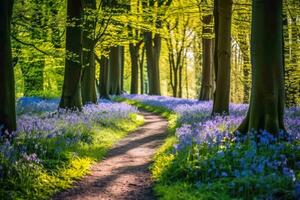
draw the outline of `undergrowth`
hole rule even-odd
[[[240,139],[244,141],[236,141],[237,137],[231,136],[231,130],[236,130],[231,120],[228,120],[228,125],[225,117],[222,122],[220,117],[215,120],[209,119],[208,121],[212,123],[202,130],[204,139],[202,137],[200,142],[190,138],[194,133],[189,125],[180,124],[180,116],[173,111],[164,107],[146,104],[137,100],[131,100],[119,98],[118,100],[134,105],[142,109],[162,115],[169,121],[169,135],[154,157],[154,162],[151,168],[152,175],[156,183],[154,187],[155,193],[160,199],[167,200],[177,200],[236,199],[244,199],[248,200],[257,199],[295,199],[300,198],[300,184],[296,182],[300,177],[300,154],[298,141],[286,142],[277,140],[264,131],[260,137],[260,142],[256,142],[255,133],[251,133],[245,138]],[[228,136],[218,138],[224,131]],[[195,135],[199,134],[199,130],[195,129]],[[181,146],[177,144],[185,144]]]
[[[143,124],[143,117],[136,114],[131,114],[129,119],[122,119],[114,122],[108,126],[104,126],[99,124],[94,124],[92,128],[88,132],[82,133],[80,138],[76,140],[72,140],[74,136],[71,133],[58,137],[43,139],[39,138],[34,141],[29,141],[24,137],[18,137],[9,148],[26,147],[26,152],[36,152],[29,155],[20,154],[17,161],[8,161],[5,157],[14,158],[18,155],[4,155],[4,157],[0,157],[0,199],[6,200],[15,199],[38,199],[36,200],[48,199],[57,192],[71,187],[73,182],[79,179],[89,172],[90,167],[93,163],[102,159],[106,153],[115,143],[138,127]],[[19,152],[23,150],[19,149],[13,152]],[[45,149],[41,153],[39,149]]]

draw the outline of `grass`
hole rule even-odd
[[[154,161],[151,167],[152,176],[155,181],[154,189],[155,193],[160,199],[167,200],[195,200],[200,198],[197,189],[192,186],[191,184],[182,182],[172,183],[171,184],[167,182],[168,178],[163,176],[168,173],[166,172],[172,165],[174,158],[173,149],[173,145],[178,141],[174,134],[179,125],[178,122],[178,116],[173,111],[163,107],[155,106],[148,105],[138,101],[126,99],[117,96],[114,100],[118,102],[124,102],[137,107],[137,108],[158,114],[164,117],[168,122],[168,136],[165,140],[163,144],[157,151],[154,157]]]
[[[90,134],[92,142],[81,142],[65,146],[61,143],[59,147],[62,148],[58,157],[51,157],[42,164],[35,164],[23,162],[17,163],[13,166],[11,166],[11,175],[8,180],[1,184],[0,193],[0,199],[48,199],[57,192],[72,187],[73,182],[80,179],[89,172],[91,165],[103,158],[108,150],[117,142],[125,136],[143,124],[143,117],[135,114],[132,114],[130,119],[122,120],[114,123],[113,126],[104,127],[100,125],[95,125]],[[48,148],[57,148],[57,143],[53,142],[49,142]]]
[[[219,171],[227,166],[237,167],[239,165],[234,165],[235,161],[230,158],[230,153],[236,150],[234,145],[225,153],[227,157],[219,158],[218,152],[210,151],[213,149],[206,149],[205,146],[193,146],[175,153],[173,147],[178,141],[174,134],[176,130],[180,125],[177,120],[179,117],[173,112],[165,108],[147,105],[137,101],[119,98],[116,100],[125,102],[145,110],[159,114],[165,117],[169,123],[169,133],[167,138],[164,143],[156,153],[153,164],[151,167],[152,176],[155,181],[154,190],[159,199],[166,200],[209,200],[220,199],[224,200],[235,199],[244,199],[248,200],[255,199],[265,199],[265,196],[271,194],[270,199],[274,199],[274,195],[280,199],[295,199],[295,193],[293,184],[291,180],[284,175],[266,172],[260,175],[246,176],[242,176],[238,178],[225,176],[216,178],[209,173],[209,167],[205,168],[207,162],[211,160],[215,160]],[[290,144],[282,143],[284,150],[280,153],[296,156],[288,159],[289,164],[294,166],[300,155],[294,151],[297,144]],[[272,149],[267,148],[256,154],[257,158],[266,155],[271,158],[274,152]],[[237,152],[240,156],[244,156],[252,147],[244,144],[242,149],[237,148]],[[194,152],[201,152],[202,159],[198,159]],[[207,177],[208,181],[198,181],[200,176]],[[297,180],[300,176],[299,171],[295,170]]]

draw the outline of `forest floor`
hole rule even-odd
[[[133,200],[151,200],[156,199],[153,193],[151,175],[149,170],[152,160],[157,148],[162,144],[166,135],[167,125],[167,121],[161,117],[147,112],[141,112],[145,119],[145,124],[122,140],[109,151],[105,159],[91,167],[91,173],[78,182],[70,189],[57,194],[53,198],[53,200]]]

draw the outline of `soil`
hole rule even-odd
[[[72,188],[57,194],[53,198],[53,200],[152,200],[156,199],[152,189],[153,183],[149,169],[154,154],[157,149],[163,142],[166,135],[167,123],[165,119],[157,115],[143,111],[141,114],[144,115],[145,120],[145,124],[116,144],[108,153],[105,159],[91,167],[91,174],[86,176],[80,181],[74,184]]]

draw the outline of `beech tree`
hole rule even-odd
[[[6,130],[10,132],[16,130],[16,124],[15,101],[15,89],[14,72],[12,62],[12,56],[10,35],[11,25],[12,11],[14,0],[2,0],[0,3],[0,132],[1,136]]]
[[[137,94],[138,92],[138,88],[139,78],[138,80],[139,74],[139,57],[140,43],[137,44],[131,43],[129,45],[131,61],[131,86],[130,93],[133,94]]]
[[[160,84],[159,65],[159,60],[161,44],[161,39],[159,35],[155,34],[154,38],[152,38],[152,32],[146,32],[144,38],[145,36],[145,45],[147,61],[148,78],[149,82],[149,94],[154,95],[160,95]]]
[[[214,96],[213,110],[212,114],[228,114],[229,112],[230,83],[230,75],[231,43],[231,28],[232,6],[232,0],[214,0],[214,8],[215,30],[215,44],[214,63],[216,78],[216,90]]]
[[[122,46],[116,46],[110,48],[109,59],[109,94],[112,95],[120,95],[121,93],[121,76],[122,58]]]
[[[82,31],[81,24],[82,26],[83,9],[82,0],[67,0],[67,15],[66,38],[66,51],[65,66],[64,81],[62,95],[59,107],[69,109],[81,109],[82,105],[81,88],[82,59]]]
[[[254,0],[252,6],[252,20],[251,43],[252,75],[252,85],[250,102],[250,106],[246,117],[238,129],[239,132],[246,133],[252,130],[265,130],[277,136],[280,130],[285,130],[283,118],[284,114],[284,105],[285,101],[284,94],[284,77],[283,54],[283,33],[282,10],[282,0]]]
[[[96,86],[95,65],[95,61],[94,46],[96,24],[94,11],[96,10],[96,0],[85,0],[84,3],[84,21],[83,25],[82,52],[82,60],[83,64],[82,79],[82,85],[81,90],[82,100],[83,104],[90,103],[96,103],[97,101]]]
[[[149,31],[145,31],[144,36],[144,40],[147,62],[147,67],[149,86],[149,94],[152,95],[159,95],[161,94],[160,87],[160,69],[159,65],[161,49],[161,38],[160,34],[156,31],[156,32],[148,30]],[[154,10],[156,6],[157,6],[158,12],[156,13],[156,17],[151,17],[152,19],[150,21],[154,20],[156,29],[160,29],[162,26],[162,12],[159,10],[164,6],[168,6],[171,4],[172,0],[161,0],[157,1],[157,5],[156,4],[156,1],[152,0],[147,1],[149,2],[143,3],[144,8],[148,8],[150,10]]]
[[[109,94],[109,90],[108,86],[109,82],[109,59],[103,55],[99,59],[96,55],[96,59],[100,66],[100,71],[99,80],[100,78],[99,84],[99,88],[100,98],[105,99],[110,99]]]
[[[200,93],[199,100],[211,100],[213,95],[213,38],[212,40],[213,29],[211,28],[213,16],[211,15],[207,15],[203,17],[202,22],[203,20],[202,37],[202,46],[203,50],[202,61],[203,59],[202,66],[202,71],[201,88]]]

